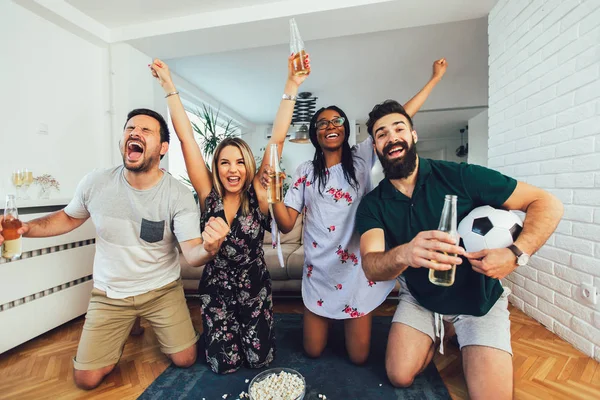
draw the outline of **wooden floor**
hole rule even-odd
[[[146,331],[142,337],[130,337],[126,345],[120,362],[113,373],[95,391],[87,392],[77,389],[72,380],[72,358],[75,353],[84,319],[81,317],[5,353],[0,356],[0,399],[136,399],[168,365],[168,360],[160,352],[154,335],[145,323]],[[520,399],[600,399],[600,365],[574,348],[570,345],[518,310],[511,307],[512,339],[514,355],[515,398]],[[453,398],[458,399],[468,399],[458,348],[448,345],[444,356],[436,356],[435,363]],[[302,313],[302,302],[298,299],[277,299],[275,309],[279,313]],[[189,302],[195,326],[201,328],[200,309],[196,299]],[[385,303],[376,310],[376,315],[393,315],[396,303],[391,301]]]

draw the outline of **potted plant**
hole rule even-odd
[[[197,133],[201,140],[201,150],[206,161],[211,158],[218,145],[223,139],[237,136],[238,127],[234,125],[231,119],[227,120],[224,125],[219,125],[219,110],[217,110],[215,114],[214,109],[206,105],[203,105],[201,110],[197,109],[193,112],[201,122],[201,124],[192,123],[193,130]]]

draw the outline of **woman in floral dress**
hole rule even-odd
[[[371,137],[351,148],[348,142],[350,129],[349,121],[345,113],[335,105],[317,111],[310,122],[309,135],[315,150],[314,160],[301,163],[294,174],[292,186],[286,195],[284,203],[274,205],[274,216],[281,232],[286,233],[292,229],[298,216],[304,211],[304,248],[305,260],[302,283],[302,294],[304,305],[304,349],[310,357],[319,357],[326,345],[330,320],[344,320],[346,347],[352,362],[360,364],[365,362],[369,354],[371,330],[371,312],[382,303],[394,287],[395,281],[377,282],[370,281],[365,277],[361,265],[359,239],[354,227],[356,211],[361,198],[372,189],[371,171],[376,159]],[[444,74],[447,62],[442,58],[434,63],[432,77],[425,87],[404,106],[412,117],[423,104],[431,91]],[[293,107],[283,103],[274,123],[273,138],[282,148],[291,120]],[[289,73],[284,95],[292,98],[299,92],[289,64]],[[268,170],[263,175],[263,185],[268,183]]]
[[[234,372],[244,364],[251,368],[259,368],[269,364],[275,356],[275,344],[271,279],[264,260],[263,245],[264,231],[270,224],[266,191],[261,185],[254,158],[249,146],[239,138],[224,139],[215,150],[211,172],[207,167],[194,137],[192,127],[171,78],[167,65],[158,59],[149,66],[165,91],[174,128],[181,144],[187,170],[192,184],[197,193],[202,212],[201,223],[203,228],[210,218],[221,217],[229,224],[230,231],[214,260],[206,264],[199,286],[204,334],[206,360],[214,372],[222,374]],[[269,154],[264,154],[262,169],[265,165]]]

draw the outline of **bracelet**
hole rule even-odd
[[[171,92],[166,95],[165,98],[169,98],[168,97],[173,95],[177,95],[180,93],[177,91],[173,92]]]
[[[282,100],[286,100],[295,101],[297,98],[298,97],[294,95],[290,95],[285,93],[282,96]]]

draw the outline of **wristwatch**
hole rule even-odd
[[[297,98],[298,97],[294,95],[290,95],[285,93],[282,96],[282,100],[286,100],[295,101]]]
[[[530,255],[521,251],[516,245],[512,244],[507,248],[509,249],[513,252],[516,257],[516,262],[518,266],[522,266],[526,265],[529,261],[530,257]]]

